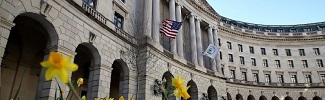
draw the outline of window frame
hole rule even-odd
[[[262,55],[266,55],[266,49],[265,48],[261,48],[261,53]]]
[[[305,82],[308,83],[312,83],[312,80],[311,75],[307,74],[309,75],[305,75]]]
[[[263,65],[264,67],[268,67],[268,63],[267,59],[263,59]]]
[[[292,83],[298,83],[297,79],[297,75],[290,75],[291,84]]]
[[[247,73],[246,72],[242,72],[242,79],[243,81],[247,81]]]
[[[303,49],[299,49],[299,55],[302,56],[307,56],[305,54],[305,50]]]
[[[258,73],[253,73],[253,81],[255,82],[259,82],[259,78]]]
[[[324,67],[322,59],[316,59],[316,63],[318,67]]]
[[[278,84],[279,83],[284,83],[284,79],[282,74],[281,74],[277,75]]]
[[[319,48],[313,48],[313,49],[315,53],[315,55],[320,55],[320,53]]]
[[[304,68],[308,68],[309,67],[308,64],[307,60],[301,60],[302,66]]]
[[[289,56],[293,56],[291,54],[291,50],[289,49],[285,49],[286,55]]]
[[[253,54],[254,54],[254,47],[253,46],[249,46],[250,53]]]
[[[232,46],[231,42],[227,41],[227,48],[230,50],[232,50]]]
[[[243,52],[243,49],[242,44],[238,44],[238,46],[239,52]]]
[[[240,63],[241,65],[245,65],[245,60],[243,56],[239,56],[240,58]]]
[[[233,58],[233,54],[228,54],[228,59],[229,57],[228,61],[230,62],[234,62]]]
[[[255,58],[251,58],[252,62],[252,66],[256,66],[256,59]]]
[[[276,69],[277,68],[281,68],[281,64],[280,60],[275,60]]]
[[[272,49],[274,55],[278,56],[278,49]]]
[[[236,78],[235,75],[235,70],[230,70],[230,74],[229,72],[230,76],[230,78],[235,79]]]
[[[270,74],[265,74],[265,83],[271,83],[271,78]]]
[[[288,60],[288,68],[294,68],[294,64],[293,60]]]
[[[124,16],[123,16],[117,12],[115,10],[114,17],[114,21],[113,19],[114,26],[123,30],[123,27],[124,23],[123,25],[124,21]],[[120,23],[120,28],[119,26]],[[119,20],[120,18],[120,22]]]

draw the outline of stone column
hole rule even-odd
[[[217,57],[219,56],[221,56],[218,54],[221,52],[218,51],[216,52],[218,52],[217,55],[217,56],[215,59],[216,64],[216,68],[217,70],[220,74],[221,75],[222,75],[220,61],[220,57]],[[218,26],[215,30],[214,28],[213,35],[214,41],[214,45],[218,46],[219,48],[220,49],[218,41]]]
[[[209,25],[208,30],[209,44],[214,44],[214,39],[212,30],[212,26],[210,26]],[[212,67],[211,69],[215,74],[217,72],[216,67],[216,62],[217,61],[213,60],[218,57],[216,57],[213,59],[210,59]],[[220,51],[215,51],[218,52]]]
[[[160,16],[160,0],[151,0],[153,1],[152,8],[153,6],[153,10],[152,17],[153,15],[152,22],[152,31],[153,39],[158,45],[159,43],[159,37],[160,33],[159,32]]]
[[[110,81],[111,77],[111,73],[113,69],[107,65],[101,64],[97,64],[99,65],[95,65],[91,66],[89,71],[88,88],[87,99],[92,99],[96,97],[97,98],[103,98],[107,96],[108,97],[109,95],[110,87],[109,87],[111,82]]]
[[[183,35],[182,26],[179,30],[176,38],[177,42],[177,51],[178,55],[182,58],[184,58],[183,49]],[[182,22],[182,16],[181,9],[182,7],[179,3],[176,7],[176,21],[181,22]]]
[[[194,15],[191,15],[190,20],[190,30],[191,44],[192,58],[192,62],[194,65],[198,65],[197,59],[197,55],[196,40],[195,26],[195,22]]]
[[[202,47],[201,30],[200,24],[201,20],[199,19],[197,19],[196,22],[196,28],[195,26],[196,33],[197,47],[197,56],[198,60],[197,58],[199,66],[203,67],[204,66],[203,61],[203,56]]]
[[[169,0],[169,8],[170,20],[176,21],[174,20],[176,20],[175,11],[175,0]],[[177,54],[176,41],[176,39],[172,39],[171,42],[171,51],[173,54]]]
[[[145,3],[144,6],[144,12],[143,27],[143,34],[150,38],[152,38],[151,28],[152,26],[152,0],[148,0],[143,3]]]

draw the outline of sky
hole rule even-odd
[[[209,3],[215,10],[219,15],[235,20],[251,23],[257,24],[272,25],[289,25],[302,24],[318,22],[325,22],[325,0],[207,0]]]

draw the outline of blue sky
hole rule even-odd
[[[215,10],[219,15],[232,19],[250,23],[270,25],[285,25],[304,24],[308,23],[321,22],[325,21],[325,0],[207,0],[209,3]]]

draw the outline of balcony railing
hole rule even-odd
[[[137,42],[135,38],[123,30],[117,27],[115,27],[115,32],[120,36],[121,36],[128,41],[129,41],[134,44],[137,44]]]
[[[86,4],[88,3],[83,2],[82,4],[82,8],[89,14],[96,18],[96,19],[104,24],[106,24],[106,23],[108,19],[98,12],[90,5]]]

